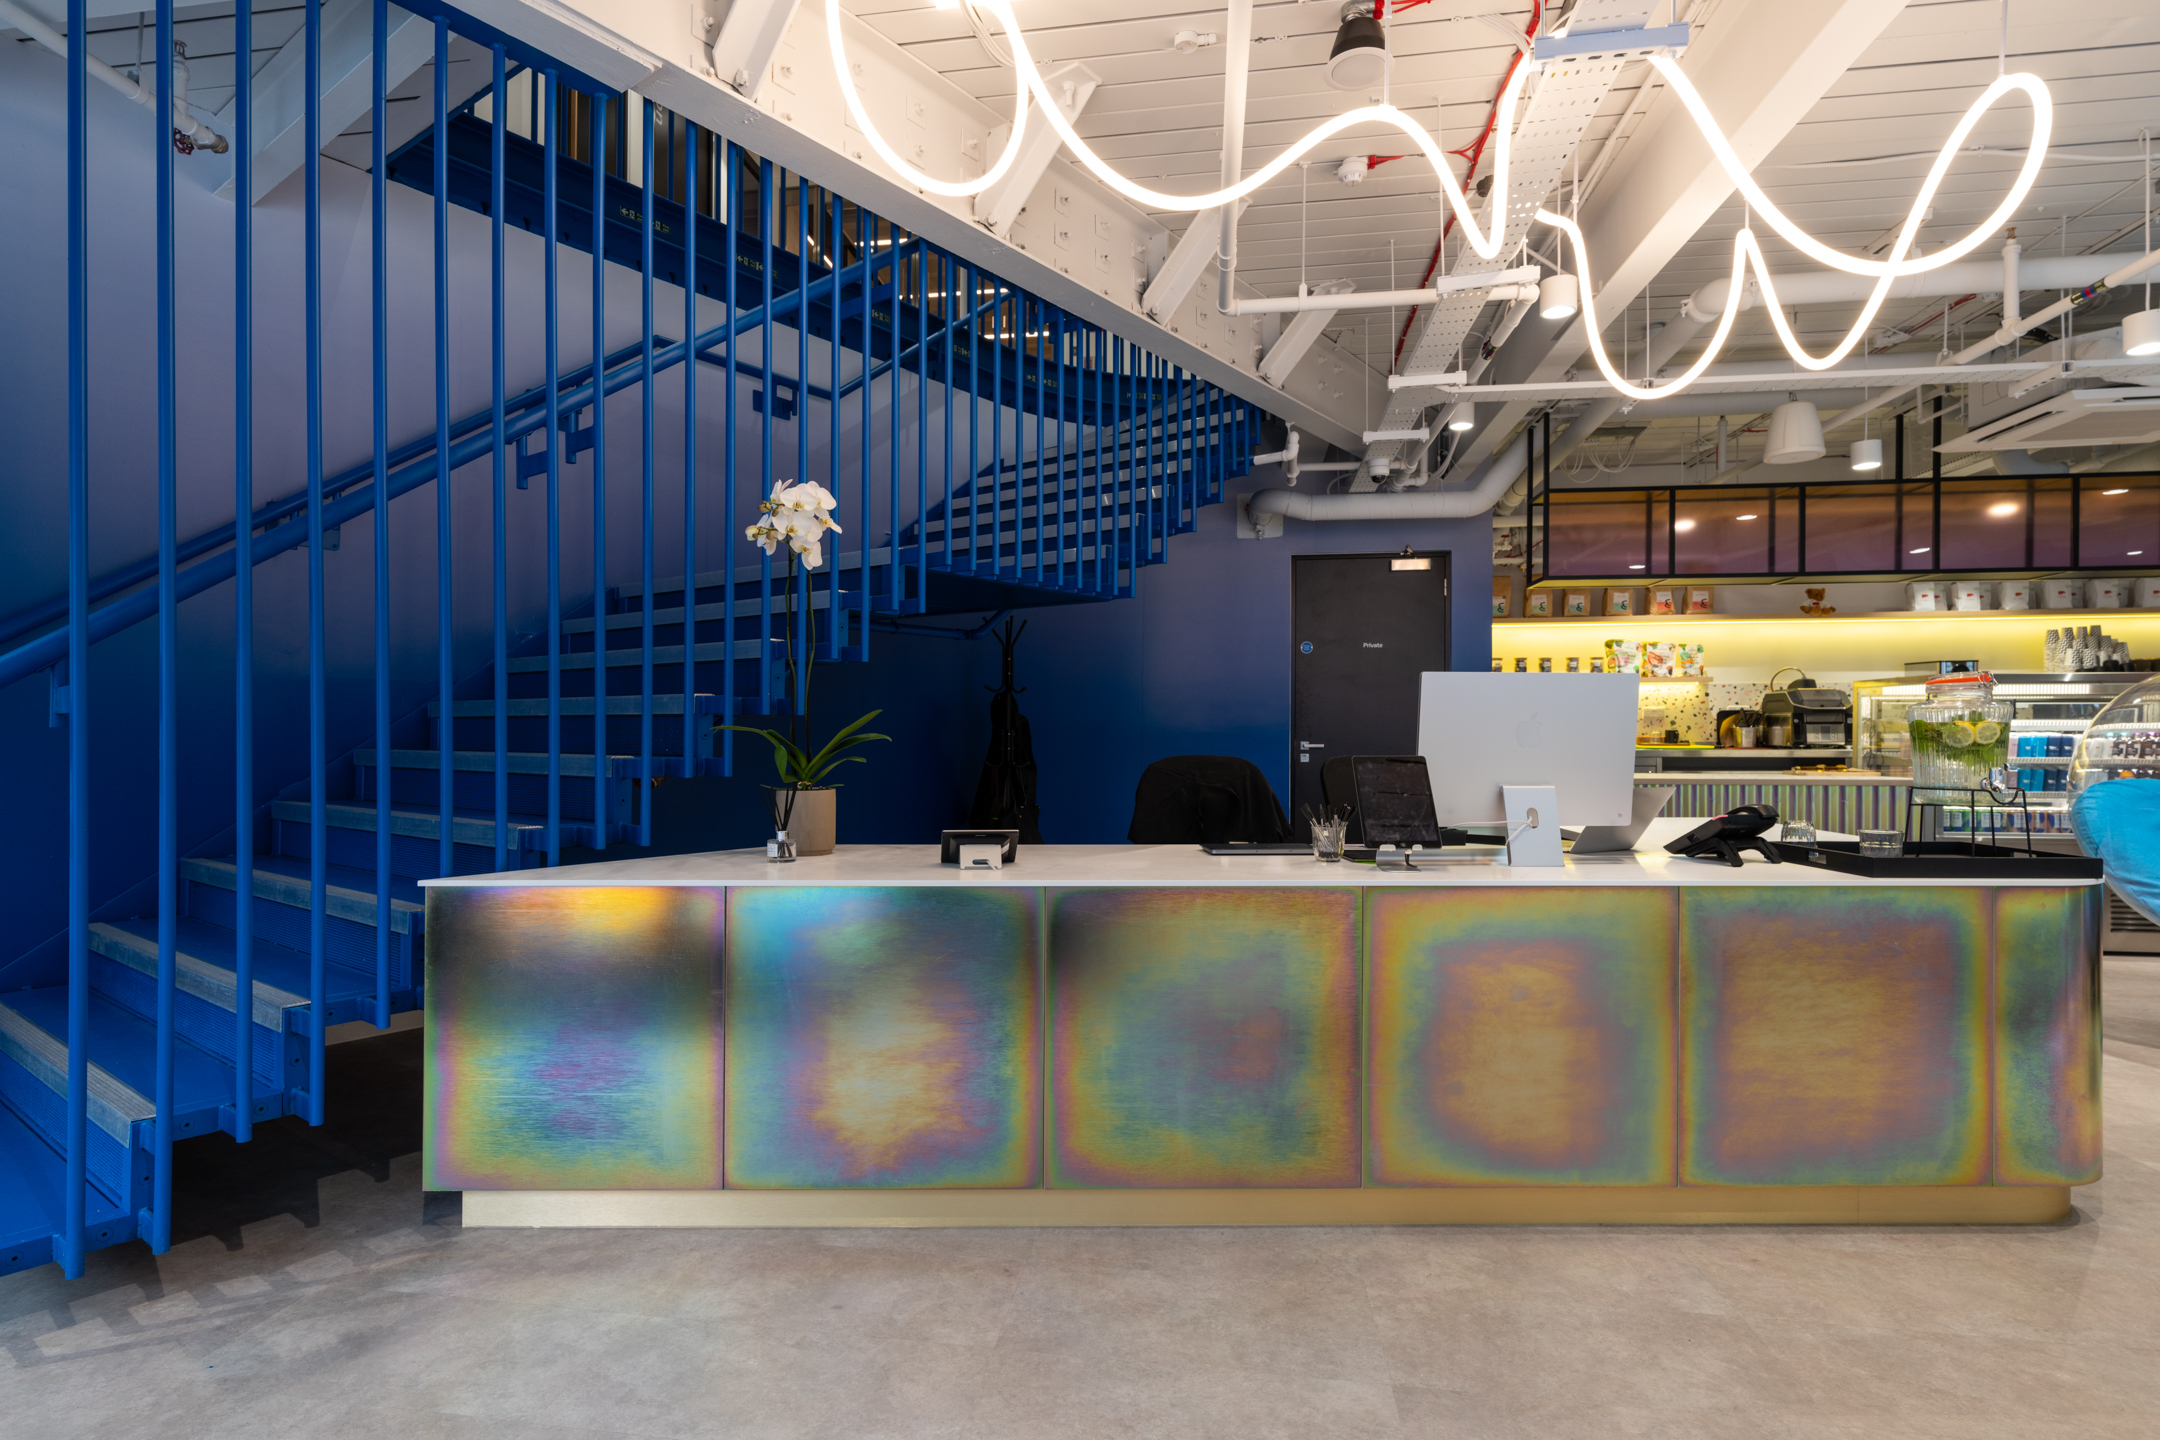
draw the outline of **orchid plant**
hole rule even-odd
[[[870,711],[836,733],[819,751],[810,752],[809,682],[815,661],[815,616],[810,616],[800,658],[802,683],[797,684],[796,581],[798,570],[811,571],[822,565],[822,545],[825,535],[844,533],[834,517],[837,502],[830,492],[814,482],[795,483],[781,478],[759,508],[759,518],[745,529],[746,536],[770,558],[784,548],[787,553],[784,633],[789,695],[802,698],[790,715],[787,730],[723,724],[716,728],[758,735],[772,745],[780,784],[785,789],[803,790],[821,787],[837,765],[865,758],[841,753],[867,741],[891,739],[886,735],[866,732],[861,728],[882,712]]]

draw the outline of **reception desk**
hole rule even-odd
[[[464,1192],[467,1225],[644,1225],[2047,1222],[2099,1173],[2098,883],[1883,883],[1755,861],[1740,870],[1653,853],[1581,859],[1544,872],[1455,859],[1412,873],[1297,859],[1214,859],[1188,847],[1029,847],[1003,872],[962,874],[927,847],[860,847],[780,866],[748,850],[427,881],[427,1187]]]

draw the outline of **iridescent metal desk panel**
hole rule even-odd
[[[535,1194],[516,1214],[616,1215],[620,1223],[786,1223],[793,1192],[804,1224],[1448,1222],[2054,1219],[2099,1171],[2098,887],[1824,884],[1806,876],[1643,872],[1610,884],[1586,866],[1575,884],[1505,876],[1281,882],[1059,884],[1039,860],[1028,884],[956,882],[949,867],[917,882],[742,884],[521,883],[515,874],[429,889],[427,1178],[435,1188]],[[640,1221],[641,1197],[739,1194],[737,1201],[677,1199]],[[553,1193],[610,1192],[616,1202],[544,1202]]]

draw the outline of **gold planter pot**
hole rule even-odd
[[[805,857],[831,854],[835,847],[837,789],[832,787],[795,791],[788,829],[788,836],[795,842],[797,855]]]

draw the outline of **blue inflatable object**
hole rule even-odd
[[[2072,800],[2071,820],[2082,849],[2103,861],[2108,881],[2119,894],[2148,920],[2160,925],[2160,778],[2115,778],[2089,785]]]

